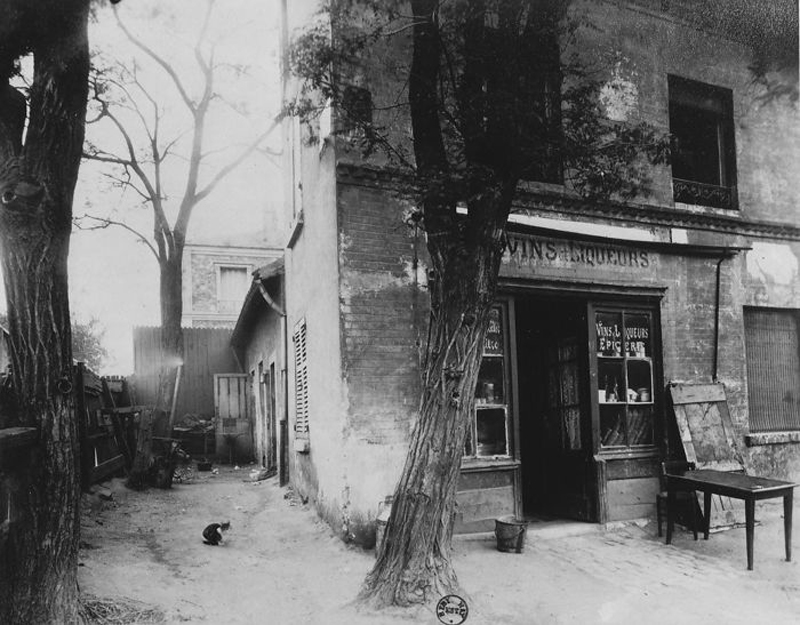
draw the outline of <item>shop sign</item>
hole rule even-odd
[[[655,259],[648,250],[595,242],[572,241],[542,237],[531,237],[509,234],[508,239],[508,246],[503,259],[504,264],[530,265],[541,266],[594,268],[618,270],[641,270],[650,268]]]

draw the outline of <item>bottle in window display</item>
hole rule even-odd
[[[615,377],[612,386],[606,386],[606,401],[610,403],[618,402],[618,384]]]

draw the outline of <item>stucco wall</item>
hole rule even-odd
[[[275,368],[275,422],[276,450],[280,450],[279,423],[285,416],[286,393],[284,387],[282,373],[285,369],[283,339],[283,324],[280,316],[262,300],[257,301],[251,317],[253,321],[247,333],[241,339],[245,346],[243,363],[245,372],[251,375],[251,389],[253,393],[255,458],[258,464],[270,454],[266,448],[269,444],[264,418],[265,408],[262,404],[262,392],[259,378],[259,364],[263,364],[263,372],[268,375],[272,364]],[[279,306],[283,305],[283,294],[276,291],[272,280],[270,294]]]
[[[332,145],[326,144],[321,151],[319,145],[308,146],[302,141],[299,147],[300,155],[296,162],[303,176],[295,179],[295,185],[302,180],[302,189],[294,196],[298,202],[291,238],[291,243],[286,253],[287,311],[288,332],[291,337],[297,323],[304,318],[307,331],[308,384],[309,394],[309,452],[297,453],[292,444],[289,450],[290,479],[293,485],[303,496],[309,498],[333,527],[347,533],[343,520],[347,515],[348,495],[343,479],[344,469],[342,442],[346,416],[342,383],[338,305],[339,295],[336,194],[333,170],[334,155]],[[295,440],[294,430],[296,409],[292,392],[290,403],[290,439]],[[295,383],[293,347],[289,344],[290,387]],[[302,225],[297,217],[302,211]]]

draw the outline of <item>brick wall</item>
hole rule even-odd
[[[425,285],[425,245],[422,233],[416,233],[401,221],[404,205],[389,193],[378,188],[339,182],[339,206],[340,319],[342,335],[342,372],[346,388],[348,409],[345,442],[347,448],[349,493],[354,527],[358,525],[356,517],[374,515],[378,502],[393,491],[404,460],[412,421],[419,402],[419,355],[424,346],[429,301]]]

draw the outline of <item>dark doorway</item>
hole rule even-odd
[[[522,469],[522,496],[524,513],[527,515],[597,521],[597,490],[593,474],[591,413],[588,393],[589,367],[586,301],[531,297],[516,299],[518,412]]]

